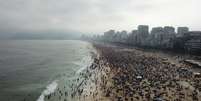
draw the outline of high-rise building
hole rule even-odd
[[[192,31],[188,32],[184,34],[184,38],[185,42],[184,43],[184,47],[187,52],[195,53],[199,53],[200,55],[201,51],[201,32],[199,31]]]
[[[140,45],[144,45],[145,42],[146,44],[145,40],[149,35],[149,26],[147,25],[139,25],[138,28],[137,41],[138,44]]]
[[[135,45],[136,43],[137,38],[136,40],[137,32],[139,31],[135,30],[131,30],[133,31],[128,35],[128,43],[131,44]]]
[[[171,26],[165,26],[164,29],[165,34],[175,34],[175,28]]]
[[[189,32],[189,28],[187,27],[178,27],[177,32],[178,37],[181,37],[185,35],[183,34]]]
[[[174,38],[176,35],[175,28],[170,26],[165,26],[164,29],[164,34],[165,32],[164,39],[167,40]]]
[[[138,34],[140,34],[142,36],[147,37],[149,34],[149,26],[147,25],[139,25],[138,28]]]
[[[121,37],[120,42],[125,43],[128,36],[127,33],[128,32],[124,30],[122,31],[121,31],[120,35]]]
[[[115,36],[115,30],[110,30],[104,33],[104,37],[105,41],[112,41],[113,39],[114,34]]]
[[[175,28],[171,26],[165,26],[164,28],[164,32],[165,34],[161,37],[163,37],[162,40],[163,38],[161,45],[162,43],[163,48],[172,48],[173,46],[173,40],[176,36]]]
[[[150,35],[151,39],[151,42],[150,42],[152,46],[156,47],[154,46],[160,46],[162,42],[164,33],[164,28],[160,27],[154,27],[153,29],[152,27],[151,33],[151,37]]]
[[[164,29],[161,27],[154,27],[153,29],[152,27],[151,34],[152,35],[164,34]]]

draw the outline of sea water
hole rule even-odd
[[[0,101],[44,101],[45,96],[52,93],[57,89],[59,85],[66,85],[66,90],[69,90],[68,85],[70,85],[72,81],[76,78],[81,71],[88,66],[89,66],[92,61],[91,55],[90,53],[93,49],[90,43],[85,42],[81,41],[65,40],[1,40],[0,43]]]

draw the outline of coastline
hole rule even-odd
[[[65,87],[57,89],[59,97],[58,96],[52,100],[47,100],[50,101],[58,100],[65,101],[152,101],[200,101],[201,95],[200,90],[201,83],[200,78],[194,78],[192,67],[188,65],[181,62],[175,60],[171,57],[169,57],[160,53],[147,52],[133,48],[121,47],[109,44],[97,43],[92,43],[92,45],[96,51],[92,51],[91,54],[92,60],[91,64],[84,69],[80,72],[78,78],[74,79],[72,86],[70,84],[71,90],[65,93]]]
[[[76,88],[76,91],[73,91],[71,94],[71,100],[76,101],[110,101],[109,99],[103,96],[102,87],[106,84],[101,83],[105,80],[102,80],[107,78],[105,77],[109,77],[105,75],[109,72],[109,68],[105,66],[104,61],[100,59],[100,55],[101,56],[97,49],[96,48],[96,52],[91,52],[91,53],[93,60],[92,64],[85,69],[81,74],[80,72],[80,77],[76,80],[79,81],[81,80],[81,83],[78,84],[78,86],[72,88]]]
[[[145,101],[156,100],[160,101],[167,100],[190,101],[200,101],[201,95],[199,87],[201,82],[200,83],[200,78],[194,78],[192,67],[183,63],[173,60],[170,57],[162,56],[156,53],[146,52],[139,50],[122,47],[114,46],[105,44],[93,43],[93,45],[97,51],[99,57],[95,56],[94,61],[91,66],[87,68],[85,77],[85,81],[82,86],[78,89],[75,95],[76,101],[124,101],[122,100],[129,101]]]
[[[75,97],[71,97],[72,95],[72,93],[77,92],[78,86],[81,86],[84,79],[83,73],[84,75],[85,73],[87,68],[91,65],[93,61],[92,54],[95,54],[95,50],[93,48],[91,44],[86,42],[88,45],[84,48],[87,48],[87,51],[83,53],[85,53],[83,58],[78,58],[77,61],[73,61],[72,64],[76,66],[76,68],[71,68],[75,70],[69,74],[67,73],[61,74],[54,78],[54,81],[47,85],[41,94],[38,98],[37,101],[70,101],[77,101],[77,98]]]

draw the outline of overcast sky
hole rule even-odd
[[[63,31],[67,31],[71,30],[76,31],[87,33],[101,33],[109,29],[122,30],[126,30],[130,31],[136,28],[140,24],[146,24],[152,26],[150,27],[157,26],[171,25],[174,26],[188,26],[192,30],[201,30],[201,0],[0,0],[0,32],[3,33],[18,32],[37,31],[52,30]]]

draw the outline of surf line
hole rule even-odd
[[[54,81],[46,87],[46,89],[42,92],[40,96],[37,100],[38,101],[44,101],[45,97],[46,96],[50,94],[54,93],[58,85],[57,80]]]

